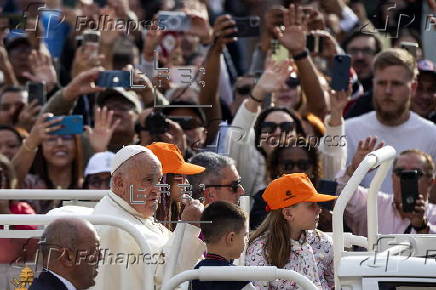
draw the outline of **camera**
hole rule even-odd
[[[169,131],[169,123],[166,119],[165,115],[161,112],[160,111],[156,112],[153,112],[145,118],[145,130],[150,131],[148,132],[152,135],[158,135],[166,133]]]
[[[233,19],[236,23],[237,32],[231,34],[229,37],[258,37],[260,34],[260,17],[256,16],[248,16],[246,17],[233,17]]]
[[[188,31],[190,30],[192,25],[191,20],[189,16],[182,12],[170,11],[160,11],[158,14],[158,20],[159,26],[163,26],[165,31]]]

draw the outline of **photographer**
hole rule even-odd
[[[145,111],[141,115],[136,125],[136,131],[140,139],[140,145],[146,146],[151,144],[154,142],[162,142],[174,144],[179,148],[183,156],[187,155],[186,154],[187,146],[186,141],[186,137],[181,127],[178,123],[173,121],[165,116],[161,111],[151,111],[147,116]]]
[[[379,233],[384,234],[405,234],[416,233],[421,234],[436,233],[436,206],[428,202],[428,197],[434,181],[434,164],[431,157],[427,154],[418,150],[407,150],[400,153],[394,161],[393,166],[392,182],[393,186],[393,196],[382,192],[378,192],[377,199],[378,223]],[[354,234],[367,236],[367,208],[368,188],[359,187],[347,205],[345,213],[345,219],[347,224],[352,230]],[[360,141],[351,165],[346,170],[337,180],[338,184],[338,192],[341,192],[343,188],[359,165],[367,154],[382,147],[383,143],[376,145],[377,139],[369,137]],[[416,175],[418,195],[415,197],[415,206],[411,212],[405,212],[405,206],[402,202],[407,196],[415,192],[402,192],[401,180],[407,172]]]

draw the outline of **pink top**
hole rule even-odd
[[[403,234],[410,224],[410,220],[407,218],[402,218],[393,203],[393,194],[389,195],[379,191],[377,200],[378,214],[378,232],[381,234]],[[368,189],[361,186],[359,186],[347,205],[345,212],[345,219],[347,224],[355,235],[367,236],[367,205]],[[436,206],[431,203],[427,203],[426,211],[425,215],[428,221],[429,229],[430,234],[436,233]],[[340,178],[337,178],[338,186],[338,192],[340,192],[347,182],[350,177],[345,174],[339,174]],[[417,232],[412,228],[410,232],[411,234],[415,234]]]

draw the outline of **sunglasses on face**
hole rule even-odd
[[[290,171],[294,169],[296,167],[301,170],[304,171],[305,171],[310,168],[311,165],[309,161],[301,159],[301,160],[294,161],[292,160],[285,160],[279,163],[284,167],[285,172],[286,171]]]
[[[261,133],[272,133],[276,131],[277,127],[279,127],[280,128],[282,132],[286,132],[286,133],[290,132],[295,129],[295,123],[293,122],[283,122],[279,123],[273,122],[262,122],[261,127]]]
[[[418,178],[418,179],[425,175],[422,169],[416,168],[412,169],[398,168],[394,168],[393,171],[393,173],[397,176],[401,178],[402,176],[410,174],[415,175],[415,173]]]
[[[224,185],[205,185],[204,189],[205,188],[212,187],[231,187],[233,193],[237,193],[241,185],[241,180],[239,179],[234,181],[230,184]]]

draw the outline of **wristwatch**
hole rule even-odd
[[[308,50],[306,48],[304,51],[298,54],[294,55],[293,54],[293,59],[297,61],[297,60],[301,60],[307,58],[309,54]]]
[[[427,220],[424,217],[422,225],[418,227],[412,225],[413,229],[414,228],[416,232],[419,232],[429,228]]]

